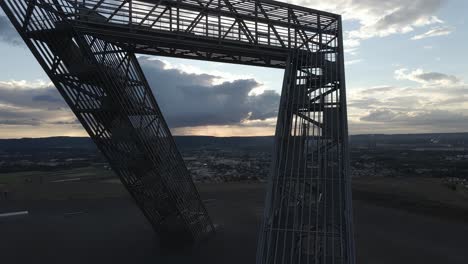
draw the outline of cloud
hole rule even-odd
[[[66,104],[52,84],[44,81],[29,82],[25,81],[9,81],[7,82],[0,82],[0,126],[38,126],[73,122],[76,119],[73,114],[68,108]]]
[[[453,29],[449,27],[435,27],[437,28],[433,28],[426,32],[422,34],[416,35],[411,38],[413,40],[418,40],[427,38],[431,37],[442,36],[448,35],[452,33]]]
[[[14,105],[15,107],[26,108],[47,109],[51,108],[66,107],[65,102],[55,88],[52,83],[50,83],[39,81],[35,82],[19,81],[11,81],[7,82],[0,82],[0,104]]]
[[[363,40],[376,37],[384,37],[396,34],[403,34],[411,32],[418,28],[422,28],[433,25],[445,23],[436,15],[440,9],[449,0],[415,0],[411,1],[403,0],[388,0],[384,1],[368,0],[332,0],[328,1],[316,0],[293,0],[288,2],[341,14],[345,20],[354,21],[358,22],[358,27],[347,31],[345,43],[351,43],[351,47],[346,48],[356,48]]]
[[[387,109],[379,109],[370,111],[366,116],[360,117],[362,121],[392,124],[393,126],[410,127],[421,127],[428,128],[432,127],[432,129],[437,128],[444,127],[451,130],[455,128],[464,130],[468,129],[468,115],[459,112],[437,109],[433,110],[411,111],[407,112],[403,111],[395,111]]]
[[[412,31],[414,27],[417,27],[441,23],[443,22],[433,14],[440,8],[443,1],[439,0],[417,0],[412,2],[404,1],[388,1],[394,3],[391,7],[390,11],[384,11],[385,15],[379,18],[371,28],[381,31],[376,33],[383,36],[396,32],[400,32],[404,33],[408,31]]]
[[[361,97],[363,98],[358,98],[351,100],[348,102],[348,106],[351,107],[366,109],[373,106],[375,107],[383,103],[382,102],[382,101],[377,98],[373,97]]]
[[[37,95],[32,97],[33,102],[34,101],[51,102],[63,102],[63,99],[60,98],[54,95],[44,94],[40,95]]]
[[[407,133],[436,132],[453,132],[468,131],[468,84],[458,77],[445,73],[425,71],[421,69],[413,70],[401,69],[395,72],[395,77],[399,80],[410,80],[415,83],[410,86],[381,86],[349,90],[348,100],[350,129],[351,133]]]
[[[251,91],[262,84],[253,79],[243,79],[215,84],[221,77],[208,74],[191,74],[176,68],[166,68],[164,62],[146,57],[140,57],[139,60],[159,104],[170,127],[174,128],[215,125],[239,125],[249,120],[263,120],[277,116],[278,105],[280,95],[269,89],[258,95],[249,95]]]
[[[23,44],[23,42],[20,36],[11,24],[7,17],[0,14],[0,41],[16,46],[24,45]]]
[[[33,118],[31,119],[4,119],[0,119],[0,125],[21,125],[19,126],[25,125],[32,126],[36,126],[41,124],[41,121],[37,119]],[[1,115],[1,111],[0,113]]]
[[[452,85],[460,83],[461,80],[455,76],[437,72],[426,72],[422,69],[418,69],[411,71],[405,68],[395,70],[395,78],[398,80],[408,80],[427,85]]]
[[[270,135],[274,133],[279,100],[279,93],[268,90],[260,94],[250,93],[260,85],[255,79],[240,79],[218,83],[219,76],[211,74],[202,74],[188,73],[176,68],[167,68],[164,62],[148,57],[139,57],[140,62],[163,113],[174,134],[189,134],[227,136],[238,135]],[[420,70],[410,70],[403,68],[394,73],[398,80],[410,80],[414,82],[413,86],[384,85],[358,89],[350,89],[348,99],[350,127],[351,133],[385,133],[452,132],[468,130],[468,103],[468,84],[458,77],[444,73]],[[63,135],[81,135],[85,133],[74,116],[52,84],[46,81],[0,81],[0,137]],[[27,125],[34,129],[24,129]]]
[[[79,120],[75,118],[76,119],[72,119],[68,121],[58,121],[52,122],[49,124],[58,125],[80,125],[80,121]]]
[[[345,65],[349,66],[352,65],[357,64],[363,61],[361,60],[363,59],[354,59],[356,60],[351,60],[345,61]]]
[[[386,109],[374,109],[376,110],[372,110],[366,115],[361,117],[360,120],[362,121],[381,122],[388,122],[393,120],[397,117],[396,113],[390,110]]]
[[[140,61],[151,87],[169,125],[173,129],[189,128],[214,127],[223,128],[225,133],[229,129],[236,129],[240,131],[242,127],[256,134],[265,134],[265,127],[271,133],[273,124],[276,119],[280,95],[274,91],[268,89],[262,93],[250,93],[262,84],[253,79],[239,79],[231,81],[219,82],[220,76],[207,74],[188,73],[176,68],[169,68],[164,62],[148,57],[140,57]],[[7,128],[14,127],[35,126],[34,130],[39,130],[45,127],[58,126],[72,129],[76,131],[82,129],[77,120],[52,83],[47,81],[23,81],[0,81],[0,125],[2,132]]]
[[[398,88],[393,86],[388,86],[384,85],[382,86],[377,86],[366,89],[365,88],[362,92],[365,94],[383,93],[392,92],[396,89]]]

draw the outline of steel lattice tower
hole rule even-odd
[[[193,243],[213,232],[214,228],[136,58],[136,53],[214,61],[285,69],[284,77],[264,219],[258,245],[257,264],[284,263],[339,263],[354,264],[354,245],[352,229],[352,212],[349,170],[347,118],[341,16],[333,14],[269,0],[0,0],[0,5],[76,116],[162,239],[163,244],[178,246],[182,243]]]

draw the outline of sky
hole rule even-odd
[[[446,132],[468,132],[468,31],[467,26],[468,0],[328,0],[293,0],[287,2],[341,14],[344,20],[344,32],[349,129],[350,134],[364,134],[383,133],[388,134]],[[275,127],[283,75],[283,70],[247,66],[140,55],[138,59],[170,127],[174,135],[252,136],[273,135]],[[1,10],[0,13],[0,138],[63,136],[86,136],[86,133],[51,83],[47,76],[17,34]]]

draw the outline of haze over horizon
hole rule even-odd
[[[291,3],[342,14],[344,19],[348,107],[350,134],[444,133],[468,131],[468,73],[466,44],[468,40],[466,25],[466,13],[468,2],[456,0],[391,0],[387,1],[347,0],[320,1],[316,0],[292,0]],[[139,56],[139,60],[159,104],[174,135],[245,136],[257,136],[270,135],[274,133],[283,74],[283,70],[159,57]],[[88,136],[1,10],[0,11],[0,79],[0,138],[42,137],[57,136]]]

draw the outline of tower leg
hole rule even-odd
[[[344,91],[340,65],[342,62],[336,54],[332,56],[319,50],[313,53],[305,53],[301,51],[291,52],[285,72],[275,139],[275,147],[268,188],[263,226],[260,235],[257,256],[257,264],[285,263],[341,263],[346,264],[355,262],[348,248],[353,242],[349,223],[350,219],[348,197],[347,140],[347,131],[345,125],[345,105],[341,101]]]
[[[0,1],[3,9],[69,106],[107,160],[135,201],[161,238],[163,245],[179,247],[183,244],[190,244],[213,232],[214,228],[173,139],[156,101],[135,56],[131,50],[122,48],[117,45],[99,38],[79,32],[69,25],[65,17],[56,14],[54,7],[46,3],[39,4],[35,1]],[[42,22],[36,21],[39,16]]]

